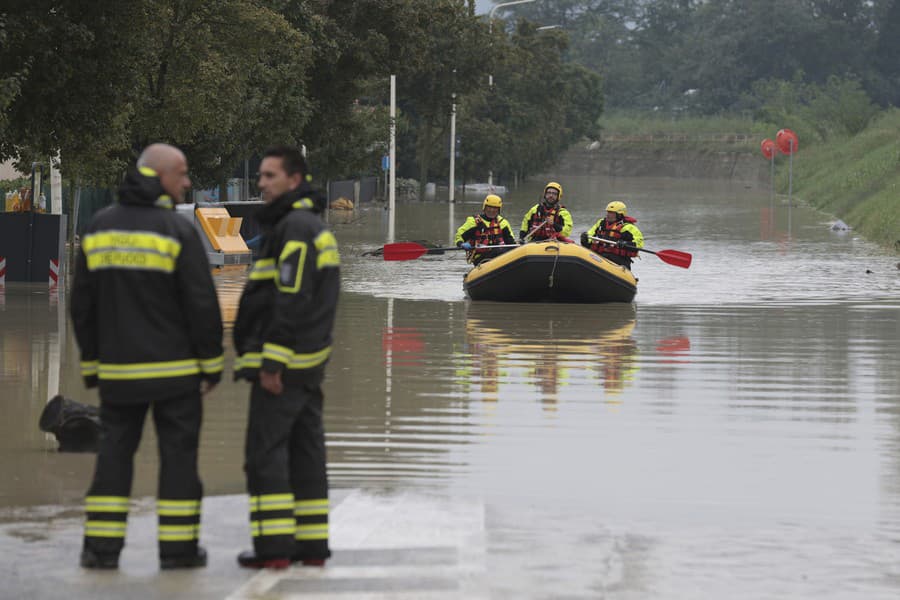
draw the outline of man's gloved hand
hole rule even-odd
[[[466,250],[472,250],[473,246],[470,242],[463,242],[459,247]]]
[[[586,248],[590,246],[590,242],[589,237],[587,232],[583,232],[581,235],[580,240],[581,245]]]
[[[621,239],[619,240],[618,240],[616,244],[618,248],[624,248],[628,246],[629,242],[625,240]]]

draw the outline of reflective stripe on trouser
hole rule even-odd
[[[308,555],[310,549],[315,556],[328,556],[328,515],[326,462],[322,416],[322,395],[319,386],[299,385],[286,386],[282,395],[273,396],[254,383],[252,387],[245,454],[248,491],[251,499],[251,525],[255,552],[261,557],[285,557],[295,555],[299,549]]]
[[[190,546],[196,544],[199,537],[201,510],[201,499],[167,499],[159,498],[157,502],[158,526],[158,537],[161,547],[164,543],[169,550],[174,550],[170,554],[178,554],[177,544],[188,544],[190,553]]]
[[[102,431],[93,481],[87,495],[86,504],[85,547],[102,554],[118,554],[124,545],[128,503],[133,479],[133,457],[138,447],[148,409],[152,406],[160,459],[159,486],[160,508],[167,507],[166,513],[175,509],[191,511],[192,515],[160,515],[160,526],[178,526],[178,531],[161,527],[159,549],[162,556],[196,553],[199,507],[202,489],[197,470],[197,449],[202,411],[200,394],[197,390],[149,403],[133,404],[131,399],[101,394],[100,416]],[[189,525],[193,533],[190,538],[184,537],[184,525]]]

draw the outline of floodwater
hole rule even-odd
[[[830,232],[829,217],[739,183],[682,180],[565,178],[563,203],[573,212],[576,236],[598,219],[609,200],[624,200],[644,233],[648,250],[673,249],[693,253],[693,266],[684,271],[645,253],[633,268],[640,281],[635,303],[597,306],[473,303],[464,298],[461,283],[467,268],[460,251],[401,263],[362,255],[385,243],[388,212],[378,207],[329,216],[342,248],[344,288],[325,393],[331,486],[477,499],[486,505],[485,559],[491,596],[503,598],[897,598],[900,594],[900,275],[897,259],[851,233]],[[0,297],[0,364],[5,414],[0,430],[0,517],[39,504],[78,508],[93,467],[92,455],[57,454],[53,441],[36,428],[40,410],[57,389],[82,402],[97,402],[80,384],[77,350],[65,312],[66,296],[39,286],[9,285]],[[243,493],[242,452],[247,385],[224,382],[207,402],[200,461],[208,494]],[[396,241],[421,240],[447,245],[456,226],[481,203],[472,195],[467,203],[411,202],[397,205]],[[153,495],[156,476],[152,435],[148,434],[138,459],[135,495]],[[539,196],[542,182],[532,182],[506,196],[504,210],[517,231],[521,217]],[[225,320],[232,320],[245,273],[239,269],[216,274]]]

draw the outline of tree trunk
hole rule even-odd
[[[425,185],[426,185],[430,168],[433,127],[431,120],[427,119],[419,141],[419,191],[419,199],[424,198]]]

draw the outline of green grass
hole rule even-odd
[[[669,136],[684,136],[685,142],[676,142],[686,144],[694,151],[730,151],[750,153],[759,151],[759,141],[767,137],[773,137],[777,128],[742,116],[681,117],[675,118],[649,113],[615,111],[603,115],[598,121],[602,137],[611,144],[618,144],[620,138],[653,137],[646,141],[638,142],[642,147],[650,149],[663,149],[671,146],[673,142],[665,140]],[[716,138],[736,135],[748,137],[745,141],[724,141]],[[633,147],[636,142],[630,141],[626,143]]]
[[[842,219],[867,238],[895,250],[900,250],[900,110],[892,109],[885,112],[862,132],[851,138],[835,139],[804,149],[802,138],[800,150],[795,157],[793,189],[798,198],[810,205]],[[778,188],[785,193],[788,188],[787,157],[779,157],[778,162]]]
[[[814,207],[843,220],[864,237],[900,253],[900,109],[891,109],[882,113],[862,132],[855,136],[841,139],[833,138],[823,142],[801,132],[809,129],[795,123],[794,128],[800,135],[800,150],[794,157],[793,192],[799,199]],[[740,116],[729,116],[669,118],[646,113],[612,112],[603,116],[599,121],[605,143],[649,150],[671,148],[673,143],[664,141],[665,136],[685,136],[684,149],[696,153],[729,151],[745,153],[760,153],[759,142],[766,138],[774,139],[779,127]],[[788,157],[778,154],[776,161],[778,189],[784,193],[788,192]],[[752,143],[710,142],[710,136],[722,136],[742,133],[752,137]],[[648,136],[648,141],[615,141],[619,138]]]

